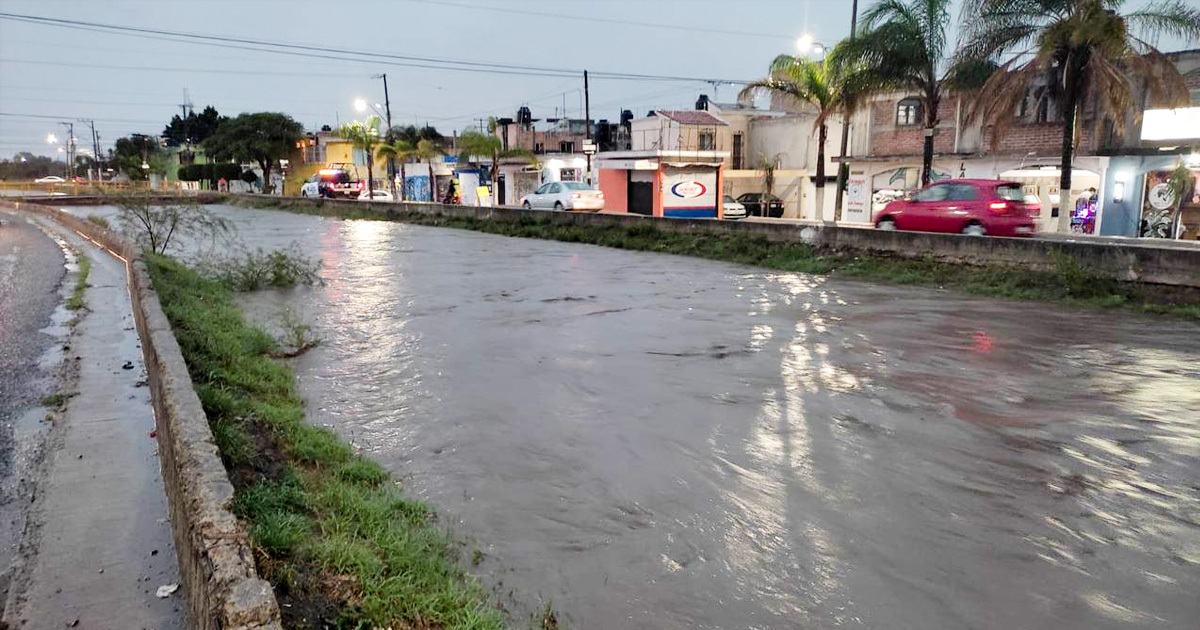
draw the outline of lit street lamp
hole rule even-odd
[[[811,34],[805,33],[800,36],[796,41],[796,48],[799,53],[807,55],[810,52],[817,55],[823,54],[828,47],[819,42],[816,42]]]
[[[372,104],[361,98],[355,100],[354,105],[355,109],[360,113],[366,112],[369,109],[373,110],[374,112],[382,117],[383,113],[379,110],[382,108],[382,104],[376,103]]]
[[[58,141],[57,137],[52,133],[51,133],[47,135],[47,143],[50,144],[56,144]]]

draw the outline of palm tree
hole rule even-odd
[[[1187,103],[1188,92],[1174,65],[1149,42],[1162,34],[1193,40],[1200,36],[1200,7],[1177,0],[1166,1],[1124,14],[1118,12],[1125,0],[967,0],[963,8],[965,40],[959,55],[963,59],[995,58],[1001,55],[1013,55],[987,80],[973,113],[993,126],[993,139],[1009,125],[1030,88],[1043,81],[1062,121],[1062,142],[1059,223],[1060,230],[1069,230],[1071,171],[1082,103],[1093,102],[1101,115],[1111,121],[1117,131],[1123,129],[1127,112],[1137,111],[1132,83],[1135,78],[1143,81],[1150,98],[1165,107]]]
[[[502,148],[502,141],[494,135],[480,133],[475,131],[467,131],[458,137],[458,146],[460,157],[466,162],[479,166],[478,162],[472,161],[472,157],[489,156],[493,157],[493,180],[495,175],[496,160]]]
[[[349,140],[355,150],[363,150],[366,156],[368,196],[373,198],[373,161],[374,147],[379,141],[379,131],[380,117],[372,115],[368,117],[363,121],[353,121],[339,127],[335,133],[338,137]]]
[[[863,32],[838,44],[830,54],[829,62],[846,83],[861,94],[890,92],[902,90],[915,92],[920,102],[924,140],[921,185],[929,183],[932,169],[934,137],[939,120],[939,108],[942,98],[948,91],[973,89],[982,85],[995,66],[982,57],[965,58],[944,64],[951,0],[881,0],[863,14]]]
[[[406,177],[406,164],[408,160],[417,154],[417,149],[410,141],[403,139],[398,139],[390,144],[382,144],[376,151],[378,157],[386,159],[393,159],[399,162],[400,166],[401,184],[400,192],[398,196],[396,194],[394,178],[391,184],[394,198],[403,201],[406,195],[405,187]]]
[[[850,96],[845,90],[839,74],[834,73],[828,61],[815,62],[791,55],[783,54],[775,58],[770,66],[769,77],[748,83],[739,94],[740,99],[752,98],[756,92],[765,92],[783,97],[801,105],[805,104],[813,106],[818,112],[813,126],[817,131],[816,197],[817,215],[822,216],[824,206],[825,168],[825,152],[828,132],[827,119],[844,106]],[[840,207],[836,212],[835,219],[840,219]]]
[[[428,139],[420,139],[417,144],[416,149],[416,158],[427,163],[429,171],[430,201],[437,202],[437,187],[433,164],[433,158],[443,154],[442,150],[438,143]]]

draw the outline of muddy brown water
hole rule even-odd
[[[477,571],[519,619],[550,601],[567,628],[1195,628],[1200,606],[1200,326],[1174,319],[968,297],[956,292],[852,283],[687,258],[377,222],[343,221],[263,211],[221,210],[234,217],[246,242],[270,248],[296,242],[324,263],[324,287],[260,293],[244,299],[254,318],[269,322],[284,304],[314,324],[325,343],[293,362],[313,422],[331,426],[404,480],[408,491],[429,500],[455,533],[486,554]]]

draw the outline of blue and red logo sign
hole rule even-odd
[[[695,180],[690,182],[680,182],[671,187],[671,193],[676,196],[685,199],[690,199],[702,197],[707,191],[707,187],[702,183]]]

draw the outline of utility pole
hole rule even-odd
[[[375,76],[382,79],[385,93],[385,110],[387,130],[386,135],[386,142],[390,145],[394,143],[394,139],[392,127],[392,121],[390,109],[390,99],[386,73]],[[396,176],[395,156],[389,155],[388,160],[388,174],[392,196],[394,200],[399,200],[397,193],[395,180]]]
[[[585,125],[585,145],[591,145],[592,135],[592,126],[590,116],[590,100],[588,76],[588,71],[584,70],[583,76],[584,80]],[[590,148],[585,148],[586,162],[586,180],[589,185],[592,183],[591,178],[592,164],[591,157],[592,153]]]
[[[73,122],[60,122],[59,124],[66,126],[68,130],[67,151],[66,149],[68,179],[73,181],[74,175],[75,139],[73,131]]]
[[[846,161],[846,155],[848,147],[848,129],[850,121],[850,113],[843,110],[843,124],[840,142],[840,158],[838,167],[837,188],[835,200],[835,222],[842,219],[843,190],[845,189],[849,165]],[[850,39],[854,39],[856,31],[857,15],[857,0],[852,1],[852,13]],[[843,90],[843,105],[845,102],[845,90]],[[823,212],[822,208],[817,212]]]
[[[77,119],[77,122],[86,123],[90,125],[93,143],[93,166],[96,170],[96,175],[95,180],[100,182],[101,176],[100,162],[99,164],[100,156],[98,142],[95,130],[94,121],[89,119]]]

